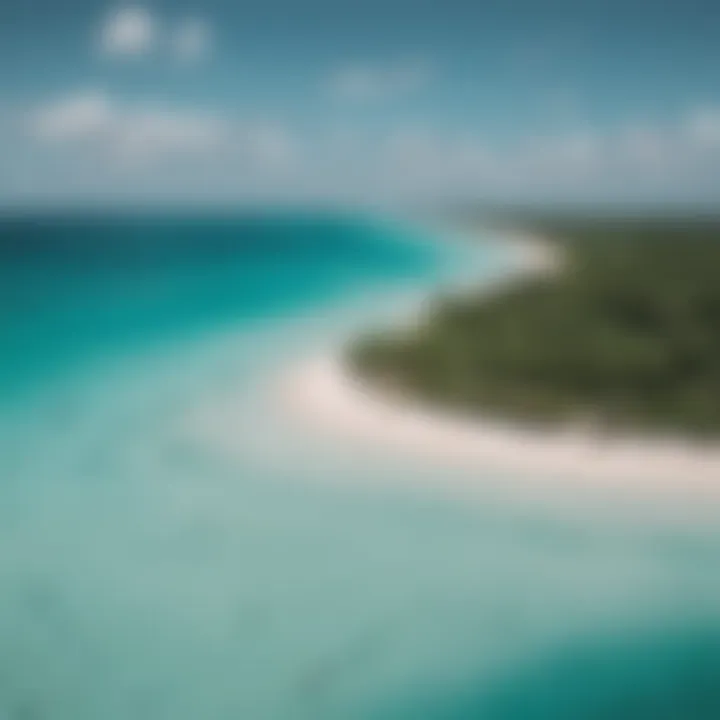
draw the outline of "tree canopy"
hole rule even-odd
[[[654,223],[635,220],[545,224],[538,230],[559,239],[565,260],[557,274],[521,279],[489,297],[483,292],[435,299],[426,318],[415,329],[365,336],[350,347],[349,360],[356,371],[370,378],[380,378],[426,401],[469,413],[491,413],[528,420],[566,422],[582,417],[607,428],[627,426],[720,435],[720,223],[663,222]]]

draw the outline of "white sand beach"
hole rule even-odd
[[[396,398],[364,383],[350,373],[339,352],[306,360],[282,378],[277,389],[284,409],[299,423],[337,441],[343,438],[364,444],[368,449],[382,447],[442,464],[481,470],[501,470],[534,479],[546,477],[580,485],[590,483],[610,488],[666,490],[701,496],[720,497],[720,445],[704,445],[676,437],[632,437],[625,435],[607,436],[579,426],[560,429],[538,429],[498,421],[460,418],[421,406],[407,398]],[[517,240],[519,262],[518,273],[551,271],[560,260],[552,246],[537,239],[524,237]]]

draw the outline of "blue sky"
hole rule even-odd
[[[112,4],[86,0],[3,0],[0,17],[0,204],[129,201],[423,201],[461,198],[583,200],[711,200],[720,197],[720,3],[696,0],[555,1],[405,0],[267,0],[247,3],[225,0]]]

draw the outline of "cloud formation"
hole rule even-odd
[[[361,104],[408,97],[424,89],[430,82],[434,73],[432,68],[428,63],[421,61],[413,61],[386,65],[370,64],[354,64],[339,68],[330,76],[327,85],[331,97],[340,101]]]
[[[34,108],[29,114],[26,125],[34,142],[45,148],[73,149],[75,156],[92,157],[100,163],[96,167],[112,170],[141,171],[181,161],[225,171],[231,167],[236,171],[251,169],[256,172],[281,173],[290,167],[296,156],[296,145],[290,134],[281,124],[268,121],[244,121],[217,113],[157,104],[134,104],[118,101],[102,90],[84,90],[58,98]]]
[[[720,149],[720,108],[714,107],[702,107],[694,110],[688,117],[685,124],[685,129],[691,141],[700,148],[705,149]]]
[[[113,115],[108,98],[104,93],[90,90],[76,93],[58,99],[39,107],[31,114],[29,126],[34,135],[43,140],[53,142],[87,138],[104,132],[113,120]]]
[[[102,52],[108,56],[125,57],[135,57],[146,54],[152,50],[156,40],[157,31],[156,20],[147,9],[139,6],[130,6],[116,9],[106,17],[102,25],[100,35],[100,47]]]
[[[46,143],[61,144],[89,147],[112,160],[122,163],[151,163],[165,156],[205,153],[217,148],[228,138],[229,128],[223,119],[212,114],[152,106],[123,105],[113,100],[106,92],[91,89],[56,99],[37,108],[31,114],[29,128],[37,139]]]
[[[302,132],[285,120],[253,118],[156,102],[128,102],[101,90],[87,90],[60,97],[32,108],[25,118],[33,161],[65,168],[65,176],[81,177],[76,168],[85,167],[93,190],[100,189],[107,178],[124,178],[125,188],[172,193],[180,186],[187,196],[230,195],[239,199],[263,191],[265,198],[392,201],[435,200],[478,197],[513,198],[672,197],[692,188],[711,192],[713,178],[720,176],[720,145],[714,120],[720,116],[713,108],[689,111],[670,124],[632,123],[601,129],[583,125],[567,131],[543,136],[529,135],[501,145],[477,129],[454,130],[443,126],[390,120],[383,126],[368,126],[332,121],[323,133]],[[40,180],[44,171],[35,171]]]
[[[147,8],[140,6],[127,6],[115,9],[103,20],[99,35],[99,46],[103,55],[120,59],[136,58],[158,52],[164,52],[184,63],[194,63],[199,61],[209,53],[212,43],[212,31],[209,22],[198,17],[187,17],[177,20],[165,19],[151,13]]]
[[[343,169],[344,181],[350,176],[359,194],[396,199],[448,199],[473,197],[554,199],[585,198],[615,199],[684,197],[688,192],[697,192],[706,197],[712,194],[720,174],[720,129],[720,113],[706,107],[703,113],[689,112],[670,124],[630,123],[602,129],[584,125],[555,134],[529,135],[499,144],[479,131],[454,131],[446,127],[414,124],[397,125],[384,133],[335,135],[345,140],[333,144],[334,167]]]

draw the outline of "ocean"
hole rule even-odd
[[[0,720],[61,720],[347,720],[716,719],[720,717],[720,538],[711,507],[700,515],[580,493],[544,493],[541,478],[528,479],[529,492],[503,491],[503,476],[478,470],[469,477],[406,457],[364,452],[317,434],[281,413],[272,388],[293,365],[408,307],[427,289],[442,291],[463,275],[491,280],[512,268],[507,247],[493,240],[470,242],[396,220],[312,213],[198,214],[187,213],[25,215],[0,219]]]

